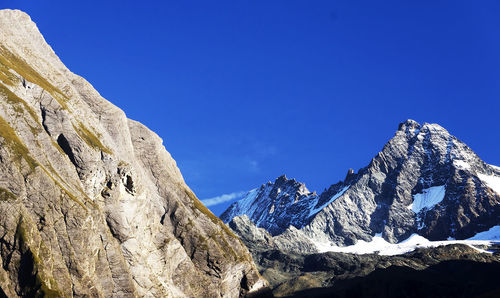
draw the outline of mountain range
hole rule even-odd
[[[369,165],[356,172],[349,168],[344,180],[334,184],[320,194],[308,190],[304,184],[282,176],[251,191],[242,199],[234,203],[221,215],[221,219],[234,228],[242,228],[243,223],[264,229],[278,246],[301,251],[315,252],[328,250],[332,247],[353,245],[360,241],[370,242],[376,237],[390,243],[398,243],[414,235],[419,235],[431,241],[457,239],[467,239],[497,226],[500,222],[500,168],[485,163],[466,145],[438,124],[420,124],[411,119],[400,124],[394,136],[371,161]],[[295,244],[290,243],[291,238]]]
[[[308,190],[304,184],[283,175],[248,192],[245,197],[230,206],[221,217],[249,248],[262,275],[269,281],[273,294],[277,297],[467,297],[475,296],[498,297],[500,290],[492,278],[500,268],[500,168],[485,163],[466,145],[438,124],[420,124],[411,119],[400,124],[394,136],[371,161],[369,165],[357,171],[349,169],[344,180],[334,184],[320,194]]]

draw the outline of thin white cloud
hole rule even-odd
[[[215,197],[207,199],[201,200],[202,203],[207,207],[220,204],[234,199],[243,197],[247,192],[243,191],[239,192],[234,192],[229,194],[225,194]]]
[[[249,163],[249,167],[251,172],[259,172],[260,170],[259,162],[255,160],[250,160]]]

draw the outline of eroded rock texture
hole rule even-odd
[[[235,297],[262,288],[266,283],[259,275],[246,248],[225,225],[201,204],[185,183],[175,162],[163,146],[160,138],[140,123],[128,119],[121,110],[101,97],[87,81],[69,71],[46,43],[29,16],[19,11],[0,10],[0,262],[0,290],[9,297],[43,295],[49,296],[144,297]]]

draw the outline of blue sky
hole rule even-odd
[[[188,184],[201,199],[245,191],[283,174],[306,183],[310,190],[321,190],[344,178],[347,168],[363,168],[394,133],[399,123],[409,118],[422,122],[439,123],[466,143],[488,163],[500,165],[499,145],[500,113],[500,1],[164,1],[8,1],[2,1],[3,8],[18,8],[29,13],[57,54],[72,71],[85,77],[106,98],[124,110],[129,117],[145,124],[161,136],[167,149],[176,160]],[[221,204],[209,207],[218,215],[228,204]]]

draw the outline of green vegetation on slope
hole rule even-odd
[[[26,111],[28,112],[35,122],[37,122],[37,116],[35,112],[24,100],[20,98],[12,92],[5,86],[2,84],[0,84],[0,95],[2,95],[6,98],[6,102],[11,105],[12,105],[15,112],[19,114],[23,114],[25,110]]]
[[[78,122],[78,126],[73,125],[73,127],[79,136],[84,140],[86,144],[93,148],[97,150],[99,150],[108,154],[112,154],[112,151],[108,148],[104,146],[96,135],[94,134],[88,129],[80,122]]]
[[[9,74],[8,69],[12,69],[25,79],[39,86],[51,94],[64,109],[68,108],[66,103],[69,99],[64,93],[54,86],[44,78],[22,59],[14,54],[4,47],[0,45],[0,65],[3,65],[0,68],[0,79],[9,85],[15,84],[15,80]]]
[[[14,155],[15,161],[19,163],[24,159],[33,171],[39,164],[29,155],[29,151],[16,134],[14,130],[4,118],[0,117],[0,138],[2,136],[4,145],[8,147]]]
[[[33,266],[31,274],[35,275],[35,281],[33,285],[28,285],[28,288],[23,290],[27,296],[42,297],[62,297],[64,296],[61,290],[60,290],[54,277],[50,275],[50,269],[46,270],[45,262],[51,261],[51,254],[49,249],[42,240],[39,244],[34,243],[34,237],[30,228],[33,224],[28,224],[25,219],[21,217],[18,224],[16,232],[16,236],[20,241],[21,249],[30,252],[23,254],[25,258],[30,258],[30,260],[26,260],[26,264],[30,264]]]
[[[17,198],[13,193],[6,189],[0,187],[0,201],[16,200]]]
[[[186,195],[192,200],[193,204],[192,208],[197,210],[205,215],[215,224],[222,228],[227,236],[232,237],[236,239],[243,245],[244,245],[242,241],[216,216],[197,198],[192,191],[186,188],[185,191]],[[234,260],[239,261],[248,260],[246,256],[241,256],[239,257],[229,244],[222,233],[223,232],[216,232],[216,234],[209,235],[209,238],[213,240],[215,244],[219,247],[224,254],[228,253],[232,256]],[[222,241],[222,247],[219,241]]]

